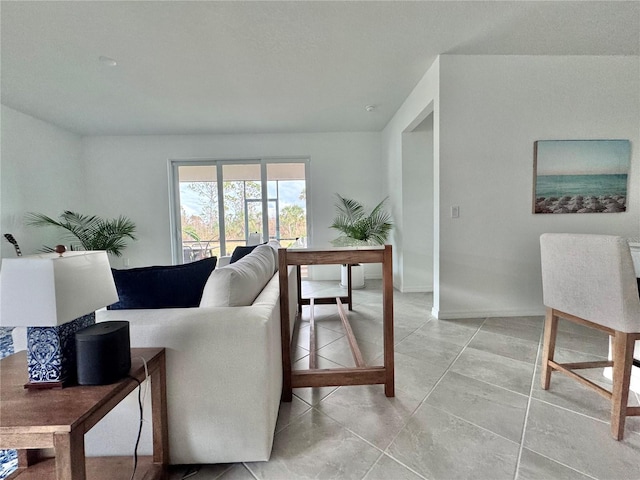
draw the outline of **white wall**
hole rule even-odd
[[[394,271],[394,286],[399,289],[403,289],[404,277],[404,260],[403,256],[405,231],[405,223],[415,221],[403,212],[404,198],[409,192],[403,184],[403,133],[412,131],[429,115],[433,114],[433,146],[434,178],[437,178],[438,165],[439,111],[439,58],[434,63],[413,90],[382,132],[382,149],[387,178],[386,186],[390,201],[394,224],[392,235]],[[438,227],[439,223],[438,214],[438,184],[434,181],[434,189],[433,246],[434,254],[433,261],[434,277],[437,278],[438,266]],[[438,286],[437,282],[433,285],[434,291],[434,304],[437,300],[437,292]],[[406,200],[411,201],[411,197]]]
[[[368,206],[373,206],[379,202],[384,189],[381,162],[379,133],[320,133],[312,134],[158,136],[90,137],[83,139],[87,176],[87,189],[91,194],[89,200],[92,209],[95,213],[106,216],[126,215],[137,223],[139,239],[126,250],[125,256],[130,259],[130,267],[171,263],[170,243],[168,159],[212,158],[217,159],[241,159],[262,157],[295,156],[310,157],[310,185],[307,193],[310,204],[310,238],[314,246],[329,246],[329,241],[337,237],[337,232],[329,229],[335,215],[334,194],[339,193],[356,199]],[[339,269],[329,275],[339,279]]]
[[[433,114],[431,114],[414,129],[402,134],[402,179],[403,201],[403,216],[408,220],[404,222],[402,258],[403,274],[400,290],[404,292],[431,292],[433,288],[433,236],[434,184],[433,173],[434,169],[433,152]]]
[[[434,313],[443,318],[497,315],[516,315],[539,314],[543,312],[539,261],[539,235],[544,232],[586,232],[638,236],[640,230],[640,100],[639,59],[635,57],[441,56],[440,61],[439,175],[440,189],[440,239],[439,306]],[[627,213],[589,214],[532,215],[533,141],[541,139],[608,139],[631,139],[632,154]],[[448,213],[451,205],[460,205],[460,219],[450,219]]]
[[[640,233],[640,160],[638,150],[640,131],[640,68],[638,57],[452,56],[439,56],[382,132],[383,161],[387,172],[387,187],[392,200],[395,228],[393,234],[395,256],[394,285],[401,289],[412,275],[403,256],[407,254],[406,245],[417,241],[411,227],[417,220],[410,211],[413,178],[405,173],[411,169],[412,154],[403,150],[403,133],[411,131],[433,111],[434,239],[433,284],[433,314],[442,318],[539,314],[543,313],[539,261],[539,234],[548,231],[608,233],[637,237]],[[633,144],[627,212],[616,214],[532,215],[533,141],[541,139],[584,139],[629,138]],[[450,207],[460,206],[460,219],[450,219]]]
[[[24,215],[28,212],[39,212],[56,217],[65,210],[86,211],[83,164],[81,154],[81,140],[79,136],[3,105],[0,112],[1,118],[1,139],[0,222],[0,232],[13,234],[20,245],[23,255],[36,253],[44,245],[54,246],[64,242],[55,229],[24,227]],[[2,238],[0,252],[1,257],[15,257],[15,251],[11,245]]]
[[[403,245],[417,242],[408,206],[412,205],[407,169],[403,170],[403,133],[411,131],[433,113],[434,209],[434,313],[442,318],[499,315],[538,314],[542,312],[538,236],[545,231],[592,232],[614,233],[637,237],[640,233],[640,96],[639,61],[637,57],[442,56],[433,64],[382,133],[350,133],[190,136],[79,137],[2,105],[0,218],[2,232],[14,232],[27,254],[52,240],[41,229],[23,229],[21,215],[30,210],[56,215],[66,208],[107,216],[128,215],[138,224],[139,238],[126,252],[132,266],[171,263],[167,159],[203,157],[216,158],[241,158],[265,156],[307,156],[311,157],[310,197],[312,241],[316,245],[326,245],[336,234],[328,228],[334,216],[334,192],[340,192],[373,207],[388,191],[394,222],[394,285],[402,287],[405,279]],[[540,139],[578,139],[583,138],[626,138],[632,141],[632,162],[627,213],[613,214],[537,215],[531,214],[533,141]],[[449,206],[460,205],[460,219],[449,219]],[[14,255],[11,245],[2,241],[2,256]]]

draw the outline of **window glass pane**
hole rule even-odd
[[[307,234],[306,215],[306,196],[305,163],[273,163],[267,165],[267,182],[269,193],[269,231],[270,237],[279,239],[283,247],[291,246],[298,238],[306,238]]]
[[[305,241],[307,236],[305,163],[265,161],[228,162],[224,161],[212,161],[208,164],[177,164],[177,201],[175,215],[179,228],[176,240],[177,250],[174,255],[177,261],[186,263],[212,256],[230,255],[237,245],[251,245],[277,238],[285,248],[291,245],[300,237]],[[267,172],[267,179],[260,178],[263,171]],[[266,192],[262,191],[263,179],[266,183]],[[263,218],[264,207],[267,212],[267,218]],[[262,238],[266,231],[269,238]]]
[[[218,192],[216,178],[216,166],[179,166],[178,175],[180,202],[180,221],[182,236],[182,261],[187,263],[211,256],[220,256],[218,209]]]
[[[226,164],[222,166],[223,178],[224,217],[226,252],[232,253],[236,246],[249,244],[249,234],[258,232],[259,236],[262,231],[261,179],[260,164],[246,164],[232,165]]]

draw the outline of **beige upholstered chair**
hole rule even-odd
[[[640,407],[628,407],[629,386],[635,341],[640,339],[640,301],[634,268],[628,244],[625,239],[616,236],[577,234],[543,234],[540,239],[544,304],[547,308],[545,324],[541,387],[548,390],[552,371],[559,371],[593,389],[611,401],[611,434],[617,441],[623,438],[626,416],[640,415]],[[558,364],[553,360],[559,316],[570,321],[606,332],[612,337],[613,361],[602,361]],[[573,370],[613,366],[613,387],[611,392],[578,374]]]

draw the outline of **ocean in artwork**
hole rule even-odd
[[[535,208],[535,213],[613,213],[626,211],[627,179],[627,174],[592,174],[590,175],[540,175],[536,177]]]
[[[545,175],[537,177],[536,186],[536,197],[559,197],[567,195],[599,196],[602,195],[626,195],[627,189],[627,174],[595,174],[593,175]]]

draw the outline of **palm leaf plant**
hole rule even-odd
[[[65,231],[65,238],[69,239],[72,250],[104,250],[120,258],[128,240],[136,240],[134,233],[137,228],[132,221],[123,216],[113,219],[103,219],[95,215],[90,216],[70,211],[64,211],[57,220],[40,213],[28,213],[26,219],[27,225],[40,227],[53,226]],[[51,247],[44,246],[44,251],[54,251]]]
[[[343,234],[331,243],[335,246],[354,246],[381,245],[385,243],[393,226],[390,215],[384,208],[387,198],[383,199],[367,216],[364,206],[355,200],[345,198],[336,193],[337,199],[336,208],[337,214],[331,227],[339,231]]]

